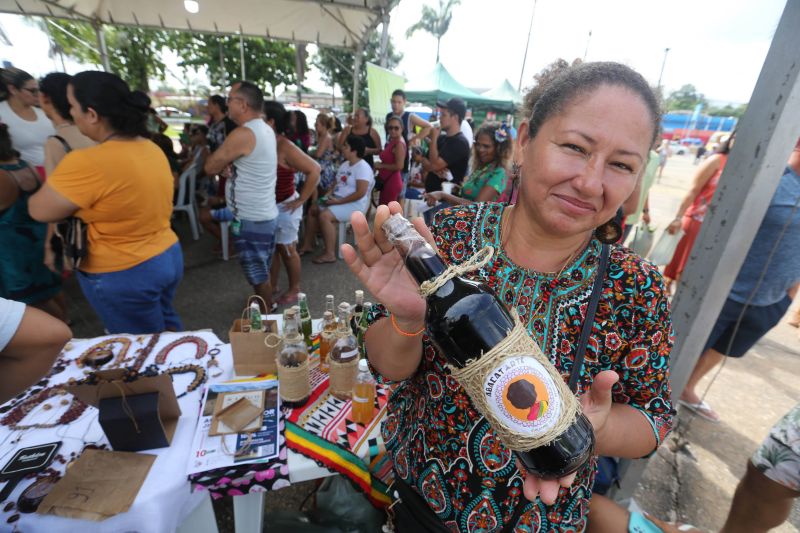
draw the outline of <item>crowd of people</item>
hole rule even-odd
[[[502,302],[514,310],[565,379],[574,370],[573,348],[583,341],[590,347],[582,368],[577,368],[577,393],[596,434],[598,455],[643,458],[665,441],[675,417],[669,382],[669,357],[674,337],[669,312],[670,284],[679,279],[735,140],[733,135],[701,165],[668,233],[686,232],[665,274],[620,243],[630,225],[649,220],[649,191],[669,158],[669,145],[661,141],[659,102],[642,75],[617,63],[559,64],[542,73],[525,101],[518,130],[509,123],[486,121],[474,130],[467,120],[467,104],[458,98],[437,102],[435,122],[406,111],[406,94],[398,88],[393,94],[381,137],[367,108],[357,108],[344,125],[329,113],[320,113],[311,129],[304,114],[265,98],[259,86],[243,80],[232,85],[227,96],[210,96],[207,124],[187,124],[177,153],[148,97],[109,72],[51,73],[39,81],[18,68],[0,72],[4,95],[0,110],[0,244],[16,252],[0,257],[0,351],[0,366],[20,376],[13,388],[1,379],[0,401],[32,384],[68,338],[68,306],[60,285],[71,272],[108,333],[144,334],[184,328],[173,302],[184,272],[182,248],[170,224],[174,205],[187,171],[197,178],[191,200],[201,203],[200,222],[217,241],[218,250],[237,257],[245,278],[269,310],[296,302],[301,291],[302,255],[315,253],[314,264],[336,263],[338,225],[350,223],[357,245],[340,247],[346,264],[381,304],[368,311],[371,324],[363,341],[373,370],[382,382],[397,382],[388,409],[392,424],[382,429],[403,501],[396,509],[399,531],[464,530],[478,508],[488,530],[579,530],[605,523],[658,523],[640,515],[623,514],[603,499],[590,500],[596,472],[594,459],[570,477],[547,481],[526,473],[501,444],[484,442],[491,431],[459,384],[449,378],[442,353],[422,335],[426,307],[380,227],[390,214],[403,212],[405,202],[424,202],[426,217],[414,224],[436,246],[447,264],[460,265],[488,245],[497,252],[481,271]],[[719,418],[697,393],[697,382],[726,356],[741,357],[785,312],[800,283],[800,261],[791,253],[774,262],[766,262],[779,234],[783,249],[800,250],[800,147],[798,143],[751,251],[680,403],[712,422]],[[793,492],[798,481],[760,455],[744,482],[766,483],[761,474]],[[590,340],[579,338],[586,306],[593,297],[599,300]],[[47,329],[27,367],[25,362],[37,330]],[[281,266],[287,271],[288,289],[276,295]],[[603,281],[598,295],[592,288],[597,275]],[[487,446],[496,452],[490,456],[477,452]]]

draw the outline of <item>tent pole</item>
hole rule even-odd
[[[104,71],[111,72],[111,69],[108,52],[105,36],[103,26],[99,21],[94,21],[93,24],[95,31],[98,46],[100,54],[101,61]]]
[[[243,35],[240,30],[239,36],[240,52],[241,72],[242,80],[246,80],[246,76],[245,57],[244,48]]]
[[[671,355],[671,380],[673,406],[680,396],[699,357],[759,228],[753,221],[762,221],[780,180],[783,168],[800,131],[800,73],[796,61],[796,52],[800,47],[800,2],[790,0],[785,7],[737,135],[736,141],[694,246],[672,302],[672,316],[674,331],[678,332]],[[632,496],[648,462],[623,460],[621,464],[621,489],[613,495],[618,501]]]
[[[379,65],[383,68],[387,68],[388,60],[388,43],[389,35],[388,31],[390,20],[390,16],[388,12],[384,10],[382,14],[382,32],[380,44],[380,61]]]
[[[354,58],[353,85],[352,112],[354,113],[358,107],[360,77],[360,73],[362,61],[362,57],[364,49],[364,44],[362,40],[357,45]]]
[[[221,37],[218,42],[219,46],[219,57],[221,73],[221,85],[223,89],[227,87],[227,72],[224,63],[224,55],[222,42]]]
[[[532,12],[529,27],[528,38],[527,36],[526,44],[521,70],[519,83],[517,91],[521,91],[522,86],[525,67],[525,64],[527,60],[527,56],[528,52],[534,19],[536,4],[536,0],[534,0]]]

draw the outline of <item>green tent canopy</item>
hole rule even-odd
[[[509,98],[501,99],[483,96],[465,87],[453,78],[442,64],[438,63],[433,70],[426,76],[411,80],[406,86],[405,91],[410,102],[418,102],[435,107],[437,101],[446,100],[455,97],[463,98],[469,108],[482,111],[490,110],[502,112],[513,112],[515,105],[514,101]]]
[[[505,101],[512,101],[513,103],[518,105],[522,103],[523,97],[511,84],[506,78],[499,86],[481,94],[483,97]]]

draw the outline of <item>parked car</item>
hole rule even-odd
[[[317,117],[320,112],[316,109],[311,107],[301,106],[294,104],[284,104],[285,109],[288,111],[293,111],[298,110],[305,114],[308,124],[309,128],[313,134],[314,131],[314,127]]]
[[[168,106],[160,106],[155,108],[156,113],[160,116],[166,118],[191,118],[191,114],[174,107]]]
[[[683,155],[689,152],[688,147],[681,144],[680,142],[674,140],[670,142],[670,148],[673,155]]]

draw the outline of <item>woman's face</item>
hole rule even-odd
[[[96,141],[98,140],[94,135],[98,121],[98,117],[94,110],[90,108],[84,111],[74,95],[73,87],[70,83],[67,88],[67,97],[70,104],[70,113],[74,123],[82,133]]]
[[[540,128],[535,138],[530,138],[527,121],[520,126],[519,143],[523,157],[520,200],[539,227],[555,236],[570,237],[589,231],[611,219],[617,210],[633,191],[638,176],[646,165],[648,151],[653,132],[651,113],[641,98],[635,93],[623,87],[603,85],[592,92],[566,104],[563,111],[551,117]]]
[[[368,122],[366,114],[362,109],[358,109],[354,116],[354,125],[361,127],[366,127]]]
[[[323,134],[326,130],[324,123],[324,122],[321,116],[318,116],[315,122],[315,129],[318,134]]]
[[[487,164],[493,161],[496,155],[495,142],[489,135],[484,133],[477,136],[475,143],[476,150],[481,164]]]
[[[20,89],[16,89],[13,85],[10,89],[11,94],[15,95],[21,102],[27,106],[35,106],[39,104],[39,92],[38,83],[34,78],[26,81]]]
[[[397,139],[401,138],[402,134],[402,127],[401,123],[397,120],[391,120],[387,125],[387,129],[390,139]]]

